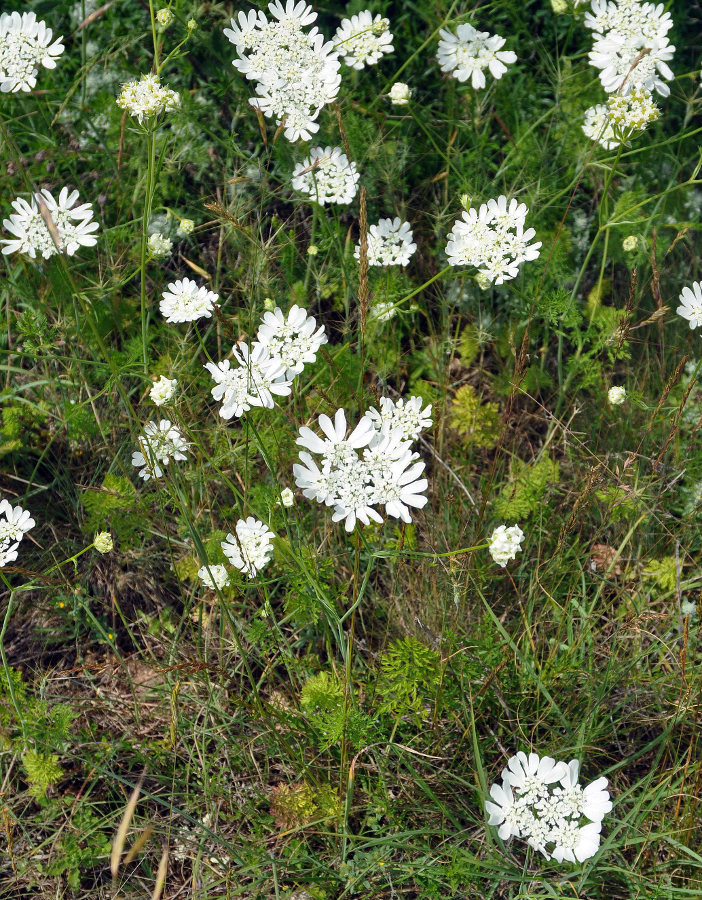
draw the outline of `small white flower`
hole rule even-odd
[[[399,431],[405,441],[416,441],[422,432],[432,427],[432,404],[423,407],[424,400],[419,396],[412,396],[407,400],[401,398],[395,401],[387,397],[380,398],[380,410],[373,408],[369,409],[365,414],[372,422],[377,431],[386,433]]]
[[[395,82],[392,86],[388,95],[392,105],[403,106],[408,104],[412,93],[408,85],[402,82]]]
[[[148,242],[149,251],[154,258],[163,258],[168,256],[172,253],[173,243],[171,239],[160,233],[157,232],[150,235]]]
[[[142,124],[145,119],[152,119],[163,113],[172,111],[178,108],[180,104],[180,98],[177,93],[161,85],[158,74],[149,73],[136,80],[124,84],[121,92],[116,101],[117,105],[134,117]]]
[[[176,391],[178,383],[176,379],[170,379],[162,375],[158,381],[154,382],[149,394],[152,401],[155,405],[159,406],[163,405],[172,399]]]
[[[699,326],[702,326],[702,283],[695,281],[691,287],[684,287],[679,298],[681,305],[676,309],[677,314],[688,320],[690,329],[694,329]]]
[[[635,251],[639,244],[639,238],[635,235],[629,235],[623,240],[622,245],[624,252],[631,252]]]
[[[499,36],[477,31],[472,25],[466,23],[458,26],[455,33],[447,29],[441,29],[437,55],[437,59],[443,72],[449,73],[462,83],[470,79],[473,89],[483,89],[486,84],[484,70],[488,69],[493,78],[500,79],[507,70],[507,66],[517,61],[516,53],[500,49],[505,45],[505,39]]]
[[[267,565],[273,553],[272,539],[276,536],[264,523],[250,516],[245,520],[241,519],[237,521],[235,528],[236,535],[229,533],[221,545],[223,551],[229,560],[231,564],[251,578]]]
[[[293,506],[295,501],[294,494],[291,489],[286,487],[281,492],[281,502],[283,506],[289,508]]]
[[[397,314],[397,307],[391,301],[376,301],[371,306],[369,313],[369,319],[373,319],[382,323],[389,321]]]
[[[169,464],[170,460],[181,461],[186,459],[189,446],[177,427],[167,420],[161,420],[158,424],[152,420],[145,426],[143,435],[139,438],[139,450],[132,453],[132,466],[140,468],[139,475],[145,482],[152,478],[160,478],[163,474],[163,467]]]
[[[34,12],[13,12],[0,14],[0,89],[3,93],[14,92],[30,92],[35,86],[40,65],[48,69],[55,68],[57,59],[64,51],[61,36],[52,43],[53,32],[44,21],[38,20]]]
[[[599,847],[601,827],[600,823],[590,823],[580,828],[576,821],[562,819],[549,833],[549,840],[556,844],[551,855],[559,863],[565,860],[572,862],[581,862],[595,855]]]
[[[622,386],[612,386],[608,392],[608,399],[611,405],[620,405],[624,403],[626,399],[626,389]]]
[[[291,183],[294,190],[304,194],[324,207],[326,203],[348,204],[353,200],[357,193],[359,177],[355,163],[349,161],[345,153],[338,147],[313,147],[308,157],[302,162],[297,164],[294,169]]]
[[[493,531],[489,539],[489,551],[494,561],[504,568],[509,561],[515,559],[517,552],[521,551],[521,542],[524,538],[524,534],[517,525],[509,527],[505,525],[501,525]]]
[[[281,359],[270,355],[268,347],[259,343],[255,343],[251,349],[245,343],[232,348],[234,359],[239,364],[238,368],[232,368],[228,359],[217,363],[208,362],[205,366],[216,383],[211,392],[214,399],[223,403],[219,415],[225,419],[240,417],[253,406],[272,409],[274,405],[273,395],[280,396],[288,396],[292,389],[292,382],[285,376],[285,366]]]
[[[18,505],[13,508],[8,500],[4,499],[0,503],[0,547],[7,547],[22,540],[26,532],[32,529],[36,523],[29,512]]]
[[[343,19],[333,38],[334,49],[343,57],[345,64],[360,71],[367,65],[374,65],[385,55],[393,52],[393,37],[389,30],[389,21],[378,14],[374,17],[368,9],[360,13]]]
[[[6,230],[12,234],[12,238],[2,240],[4,254],[19,252],[35,258],[39,255],[46,259],[58,253],[73,255],[81,246],[90,247],[98,243],[94,233],[100,228],[97,222],[92,221],[93,209],[90,203],[76,205],[79,195],[78,190],[70,191],[64,186],[57,199],[45,188],[32,196],[30,203],[19,197],[11,203],[14,211],[3,223]],[[52,223],[51,231],[47,223],[47,219]]]
[[[610,799],[609,792],[605,789],[608,784],[607,779],[602,776],[591,783],[583,789],[579,785],[579,760],[571,760],[568,764],[561,782],[564,792],[564,797],[575,804],[575,809],[570,815],[582,813],[589,820],[597,823],[601,822],[605,815],[612,810],[613,805]]]
[[[515,798],[509,781],[503,781],[501,785],[495,782],[491,787],[490,794],[494,802],[486,801],[485,808],[489,815],[488,825],[498,825],[498,834],[501,839],[506,841],[513,836],[520,837],[527,821],[525,802]]]
[[[2,543],[0,546],[0,568],[4,567],[9,563],[13,562],[17,559],[19,543],[12,544]]]
[[[407,266],[417,246],[413,241],[413,233],[409,222],[403,221],[398,217],[381,219],[376,225],[371,225],[367,237],[367,254],[368,264],[374,266],[387,266],[394,265]],[[360,243],[355,248],[354,255],[356,259],[360,260]]]
[[[193,280],[186,278],[169,284],[168,290],[163,292],[160,304],[160,311],[166,318],[166,322],[173,323],[194,321],[202,317],[210,318],[214,307],[218,304],[219,295],[203,286],[199,286]]]
[[[295,304],[290,309],[286,317],[278,306],[272,312],[266,311],[257,333],[258,343],[267,347],[272,358],[280,358],[286,369],[286,378],[290,380],[303,371],[305,364],[314,363],[320,347],[328,341],[323,324],[317,329],[315,318],[307,315],[307,311]]]
[[[598,104],[587,109],[584,114],[584,120],[582,126],[582,130],[589,139],[598,141],[606,150],[616,149],[622,141],[616,136],[613,124],[609,117],[609,112],[607,104]]]
[[[528,755],[521,751],[508,760],[507,768],[502,773],[503,780],[508,782],[525,802],[532,804],[548,796],[549,791],[548,786],[559,781],[567,775],[567,769],[565,764],[547,756],[541,757],[532,752]]]
[[[229,575],[225,566],[221,564],[202,566],[198,571],[198,576],[204,585],[211,590],[221,590],[230,583]]]

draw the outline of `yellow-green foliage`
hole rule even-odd
[[[319,789],[304,781],[297,784],[279,784],[273,790],[270,802],[270,811],[279,826],[283,828],[293,828],[303,826],[312,822],[333,817],[338,814],[338,803],[333,789],[328,785],[321,785]]]
[[[458,390],[452,404],[450,412],[450,424],[463,438],[466,444],[480,448],[490,448],[494,446],[499,436],[500,418],[498,403],[493,402],[481,403],[473,387],[469,385],[465,385]]]
[[[558,481],[559,473],[558,463],[545,456],[542,460],[530,465],[516,458],[512,463],[510,480],[504,484],[495,502],[495,512],[498,518],[508,521],[520,521],[529,517],[538,507],[547,488]]]
[[[425,718],[428,714],[428,705],[435,697],[440,680],[440,663],[441,657],[439,652],[422,644],[415,637],[408,637],[392,643],[381,656],[381,675],[379,681],[379,690],[384,699],[380,710],[400,715],[412,712],[419,718]]]
[[[658,587],[665,591],[671,591],[675,589],[677,582],[677,564],[674,556],[668,556],[658,560],[651,560],[643,571],[645,575],[652,577]]]
[[[30,793],[37,798],[43,798],[46,794],[48,787],[62,777],[64,773],[58,762],[58,757],[54,754],[46,754],[29,751],[22,756],[22,763],[29,786]]]

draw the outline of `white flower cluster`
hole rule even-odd
[[[24,91],[28,92],[35,87],[40,65],[48,69],[56,68],[56,60],[64,51],[61,36],[52,43],[53,32],[44,21],[38,21],[35,12],[14,12],[0,14],[0,89],[3,93]]]
[[[390,89],[388,96],[392,104],[400,106],[408,105],[412,95],[412,91],[406,83],[400,82],[395,82]]]
[[[441,70],[461,82],[471,79],[472,86],[475,90],[485,88],[486,82],[484,70],[488,69],[495,80],[499,80],[507,70],[507,66],[514,63],[517,58],[514,52],[500,49],[505,45],[505,39],[497,35],[491,35],[487,32],[480,32],[468,23],[458,26],[455,33],[447,29],[441,29],[437,57]]]
[[[355,163],[349,161],[345,153],[338,147],[327,146],[326,148],[313,147],[308,157],[295,166],[292,177],[292,187],[323,206],[327,203],[348,204],[353,200],[356,194],[360,177]]]
[[[235,534],[229,533],[221,544],[222,549],[231,564],[250,578],[254,577],[269,561],[273,553],[272,541],[276,536],[264,523],[250,516],[245,520],[239,519],[235,526]]]
[[[526,840],[529,846],[557,862],[581,862],[593,856],[599,847],[602,818],[613,808],[606,788],[608,781],[602,776],[584,788],[578,783],[579,765],[577,759],[568,763],[520,751],[509,759],[507,767],[502,771],[502,784],[494,783],[489,791],[493,801],[485,803],[490,825],[497,826],[500,839],[509,840],[512,836]]]
[[[702,283],[694,281],[691,287],[684,287],[679,297],[680,305],[676,310],[677,314],[681,316],[689,322],[689,327],[693,330],[697,327],[702,327]]]
[[[333,38],[334,49],[342,56],[346,65],[359,71],[367,65],[374,65],[385,55],[393,52],[393,36],[389,30],[389,21],[378,14],[374,17],[369,9],[343,19]]]
[[[413,233],[409,222],[403,222],[398,216],[393,219],[387,218],[379,220],[378,225],[371,225],[367,237],[368,264],[374,266],[387,266],[394,265],[407,266],[417,246],[413,241]],[[354,255],[356,259],[360,259],[360,243],[355,248]]]
[[[185,277],[169,284],[167,290],[162,293],[162,299],[160,303],[160,311],[166,317],[166,321],[170,323],[191,322],[203,317],[210,318],[214,307],[218,304],[219,295],[202,286],[198,286],[196,282]]]
[[[424,428],[431,424],[431,405],[422,410],[422,398],[413,397],[406,403],[383,398],[380,410],[369,410],[349,435],[344,409],[337,410],[333,420],[323,414],[317,420],[324,437],[320,437],[306,425],[301,428],[297,444],[304,448],[299,454],[300,462],[292,466],[296,482],[306,497],[335,508],[331,519],[336,522],[344,520],[346,531],[352,532],[358,520],[367,526],[371,519],[378,523],[384,521],[376,508],[383,505],[387,515],[409,523],[411,519],[409,507],[421,509],[428,501],[423,492],[429,487],[426,478],[420,477],[426,465],[411,448],[413,442]],[[307,450],[321,458],[320,466]]]
[[[638,0],[592,0],[591,12],[585,15],[584,24],[593,31],[593,47],[589,54],[590,63],[600,71],[600,80],[605,91],[627,93],[638,87],[657,92],[665,97],[669,95],[670,89],[666,82],[675,76],[667,64],[672,58],[675,50],[666,36],[673,24],[669,13],[664,11],[664,5]]]
[[[320,129],[316,121],[322,108],[336,98],[340,85],[339,58],[331,42],[326,42],[316,26],[305,32],[304,28],[317,20],[317,14],[304,1],[286,0],[285,6],[278,0],[274,0],[267,6],[272,18],[268,20],[261,10],[238,13],[224,33],[236,49],[238,56],[232,63],[238,71],[248,79],[256,82],[257,97],[249,101],[253,106],[285,128],[285,136],[289,141],[308,140]]]
[[[202,566],[198,571],[198,576],[204,585],[212,590],[221,590],[230,583],[229,575],[225,566],[221,564]]]
[[[462,219],[456,221],[448,239],[446,254],[451,265],[471,265],[480,269],[479,274],[498,285],[517,276],[521,263],[538,258],[541,242],[529,243],[535,235],[534,228],[524,229],[528,209],[526,205],[513,198],[509,203],[506,196],[502,195],[496,199],[491,199],[477,210],[471,207],[462,214]]]
[[[82,246],[93,246],[98,242],[93,233],[99,229],[98,223],[92,221],[93,209],[90,202],[75,206],[79,196],[77,189],[71,192],[65,187],[60,191],[58,201],[46,188],[34,195],[29,202],[21,198],[15,199],[12,204],[13,212],[2,224],[14,237],[0,241],[5,245],[1,251],[5,254],[16,252],[24,253],[33,258],[40,254],[45,260],[58,253],[74,254]]]
[[[228,360],[204,364],[216,383],[211,392],[214,399],[222,402],[219,415],[225,419],[241,416],[252,407],[274,408],[273,395],[289,396],[294,378],[303,371],[305,364],[314,362],[320,346],[327,342],[324,326],[316,327],[316,320],[303,309],[294,304],[286,317],[277,306],[273,312],[266,312],[253,345],[240,344],[231,349],[238,366],[233,368]]]
[[[504,568],[508,562],[516,558],[517,552],[521,551],[521,543],[524,538],[524,534],[521,529],[517,525],[509,527],[505,525],[499,525],[492,533],[489,539],[488,549],[490,554],[495,562],[499,565]]]
[[[182,436],[178,428],[169,421],[163,419],[158,424],[152,420],[145,426],[143,434],[139,439],[139,450],[132,453],[132,466],[140,468],[139,475],[144,481],[154,478],[160,478],[163,474],[163,467],[169,464],[171,458],[175,461],[185,460],[189,445]]]
[[[0,568],[17,559],[19,544],[23,538],[25,533],[35,526],[35,522],[28,511],[18,505],[13,508],[8,500],[2,499],[0,503]]]
[[[157,406],[161,406],[167,403],[174,397],[178,383],[176,379],[170,379],[163,375],[156,381],[155,381],[149,393],[152,402]]]
[[[586,110],[582,130],[591,140],[596,140],[606,149],[614,149],[637,133],[645,130],[648,124],[656,120],[660,114],[660,110],[653,100],[651,92],[644,87],[635,87],[628,93],[616,93],[608,99],[607,104],[598,104]]]
[[[168,256],[172,253],[173,245],[173,241],[165,235],[159,232],[154,232],[149,236],[148,243],[148,248],[151,254],[155,258],[164,258]]]
[[[163,113],[172,111],[178,108],[180,104],[180,98],[177,92],[161,85],[158,74],[149,73],[136,80],[124,84],[116,102],[121,109],[125,110],[142,124],[145,119],[152,119]]]

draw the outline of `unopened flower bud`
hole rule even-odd
[[[620,386],[612,386],[608,392],[608,400],[613,405],[620,405],[624,403],[626,399],[626,391],[624,387]]]
[[[195,227],[195,224],[193,220],[188,218],[183,218],[179,220],[178,230],[184,235],[188,235],[192,233]]]
[[[294,506],[294,496],[293,491],[289,488],[284,488],[281,492],[281,501],[283,506],[288,508]]]
[[[95,535],[93,545],[98,552],[103,554],[109,553],[113,548],[113,538],[109,532],[100,532]]]
[[[175,16],[169,8],[161,8],[156,14],[156,18],[160,26],[164,29],[168,28],[174,20]]]
[[[634,251],[637,247],[639,241],[637,236],[633,235],[628,235],[624,240],[622,245],[625,252],[630,252]]]
[[[397,82],[392,85],[388,96],[393,105],[407,105],[411,96],[411,91],[407,83]]]

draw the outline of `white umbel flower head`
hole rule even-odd
[[[498,826],[498,834],[501,839],[506,841],[513,837],[521,837],[526,827],[528,819],[528,811],[524,802],[515,797],[509,782],[503,779],[502,784],[495,783],[491,786],[490,793],[492,801],[486,801],[485,806],[489,816],[488,825]]]
[[[684,287],[679,297],[680,305],[676,310],[677,314],[688,320],[690,329],[694,329],[699,326],[702,326],[702,283],[695,281],[691,287]]]
[[[359,177],[355,163],[349,161],[345,153],[338,147],[313,147],[308,157],[295,166],[291,182],[293,189],[305,195],[323,206],[329,203],[346,204],[351,203],[357,193]]]
[[[461,83],[470,79],[473,89],[482,89],[486,86],[485,69],[489,70],[494,79],[500,79],[507,70],[508,65],[513,64],[517,58],[514,52],[500,49],[505,45],[505,38],[478,31],[468,23],[457,26],[456,32],[441,28],[437,56],[441,71],[449,73]]]
[[[240,519],[236,522],[235,530],[236,534],[229,533],[221,544],[222,550],[232,565],[251,579],[268,564],[273,553],[272,541],[276,536],[264,523],[249,516],[246,520]]]
[[[408,105],[412,92],[408,85],[402,82],[395,82],[392,86],[388,95],[390,101],[393,105],[402,106]]]
[[[145,481],[154,478],[160,478],[163,474],[163,468],[169,464],[171,459],[175,461],[182,461],[186,459],[189,445],[182,436],[178,428],[169,421],[162,419],[158,424],[152,420],[145,426],[143,434],[139,439],[139,450],[132,453],[132,465],[140,470],[138,474]]]
[[[0,14],[0,89],[3,93],[14,92],[30,92],[35,86],[40,65],[48,69],[55,69],[57,60],[64,50],[61,36],[52,43],[53,33],[44,21],[37,20],[35,12],[13,12]]]
[[[178,383],[176,379],[170,379],[162,375],[157,382],[155,381],[149,393],[150,398],[155,405],[162,406],[171,400],[175,394]]]
[[[229,575],[225,566],[221,564],[202,566],[198,571],[198,576],[203,584],[208,588],[212,590],[221,590],[230,583]]]
[[[617,148],[621,142],[617,137],[612,123],[609,117],[609,112],[607,104],[598,104],[587,109],[584,114],[584,120],[582,125],[582,129],[585,135],[590,139],[597,142],[607,150],[611,150]]]
[[[513,198],[509,201],[504,194],[496,199],[491,199],[477,209],[472,207],[462,213],[462,218],[456,221],[450,234],[446,248],[449,265],[471,265],[479,268],[479,274],[498,285],[517,276],[521,263],[535,259],[539,256],[541,242],[529,243],[535,235],[534,228],[524,229],[528,209],[526,205]]]
[[[285,375],[285,366],[280,358],[271,356],[268,347],[256,342],[251,349],[245,343],[231,348],[234,359],[239,364],[237,368],[232,368],[229,359],[216,363],[210,362],[204,365],[216,383],[210,392],[216,401],[222,401],[219,415],[226,420],[236,417],[240,417],[252,407],[263,407],[271,409],[275,406],[273,396],[288,396],[292,389],[292,383]]]
[[[148,243],[148,247],[151,254],[154,258],[164,258],[168,256],[172,253],[173,245],[173,241],[165,235],[155,232],[149,236]]]
[[[564,861],[575,862],[581,862],[595,855],[599,848],[601,827],[600,823],[589,823],[581,827],[575,821],[562,819],[549,831],[548,840],[553,842],[555,846],[552,852],[552,858],[560,863]]]
[[[45,188],[34,195],[29,202],[19,197],[12,202],[13,213],[2,223],[12,237],[1,241],[4,245],[1,251],[5,254],[19,252],[35,259],[38,255],[46,259],[58,253],[73,255],[81,246],[90,247],[98,243],[94,234],[99,228],[99,223],[92,221],[93,209],[90,203],[76,204],[79,198],[79,192],[63,187],[57,199]]]
[[[5,547],[20,542],[26,533],[34,527],[36,523],[29,512],[18,505],[13,507],[8,500],[4,499],[0,503],[0,547]]]
[[[489,552],[495,562],[499,565],[504,568],[508,562],[516,558],[516,554],[521,550],[521,543],[524,538],[524,534],[521,529],[517,525],[509,527],[505,525],[499,525],[492,533],[489,539]]]
[[[367,252],[368,264],[374,266],[407,266],[417,247],[413,240],[413,233],[409,222],[403,221],[398,217],[381,219],[376,225],[371,225],[367,237]],[[356,259],[360,259],[360,243],[355,248],[354,255]]]
[[[626,399],[626,389],[622,386],[612,386],[608,392],[608,399],[610,404],[617,406],[623,404]]]
[[[0,569],[17,559],[19,543],[15,543],[13,544],[0,544]]]
[[[606,789],[609,780],[602,776],[583,788],[579,785],[579,761],[575,759],[567,763],[565,775],[560,779],[561,789],[557,789],[553,792],[561,804],[563,813],[570,815],[582,814],[592,822],[599,823],[612,810],[613,806],[609,793]]]
[[[387,433],[393,432],[401,435],[403,440],[411,442],[417,440],[422,432],[432,427],[432,405],[430,404],[423,408],[424,400],[419,396],[412,396],[407,400],[401,398],[395,401],[387,397],[380,398],[380,410],[373,408],[369,409],[365,414],[372,422],[377,431]]]
[[[303,371],[305,364],[314,363],[320,347],[328,341],[324,325],[317,328],[315,318],[307,315],[307,311],[295,304],[290,309],[286,317],[280,308],[265,312],[257,334],[258,343],[267,347],[271,357],[281,360],[286,370],[286,378],[290,380]]]
[[[374,17],[368,9],[360,13],[343,19],[333,38],[334,49],[338,52],[349,67],[360,70],[367,65],[375,65],[383,56],[393,52],[393,37],[389,30],[389,21],[378,14]]]
[[[196,281],[186,278],[169,284],[167,290],[163,292],[160,304],[160,310],[168,323],[191,322],[203,317],[210,318],[214,307],[218,304],[219,295],[203,286],[198,286]]]
[[[180,106],[180,97],[177,92],[161,85],[158,74],[149,73],[136,80],[124,84],[121,92],[116,101],[117,105],[134,117],[141,124],[146,120],[152,120],[164,113],[173,111]]]
[[[112,551],[114,544],[112,536],[110,532],[100,532],[95,534],[93,542],[94,548],[101,554],[106,554]]]

